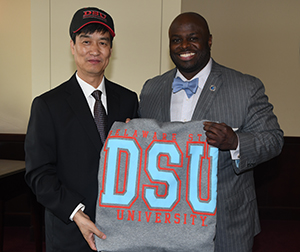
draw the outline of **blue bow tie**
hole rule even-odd
[[[179,77],[176,78],[175,77],[172,85],[173,91],[174,94],[182,89],[184,89],[189,99],[193,94],[197,93],[196,92],[198,87],[198,78],[191,80],[193,81],[187,81],[185,82]]]

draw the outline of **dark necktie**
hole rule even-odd
[[[94,116],[95,122],[97,126],[100,136],[102,143],[106,142],[105,141],[107,129],[107,117],[105,109],[101,101],[101,95],[102,95],[101,91],[97,90],[95,90],[92,94],[92,95],[95,99],[94,112]]]
[[[189,99],[193,94],[195,94],[198,87],[198,78],[194,79],[190,81],[184,81],[179,77],[176,78],[175,77],[172,85],[173,91],[174,94],[182,89],[184,89]]]

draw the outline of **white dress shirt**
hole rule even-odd
[[[83,92],[91,111],[94,117],[94,109],[95,99],[92,95],[92,93],[96,90],[100,90],[102,94],[101,96],[101,100],[107,114],[107,99],[105,86],[104,81],[105,80],[104,76],[100,84],[96,89],[91,85],[86,82],[79,77],[77,73],[76,74],[76,78]]]
[[[212,63],[212,59],[210,59],[207,65],[198,73],[194,76],[191,80],[198,78],[198,87],[196,93],[189,98],[186,94],[185,90],[181,90],[176,93],[172,93],[170,111],[171,121],[179,121],[186,122],[191,120],[194,110],[206,81],[211,71]],[[183,81],[187,81],[187,79],[181,74],[179,70],[178,69],[175,78],[180,77]]]

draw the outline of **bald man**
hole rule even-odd
[[[253,174],[253,167],[272,158],[280,153],[283,145],[283,133],[273,112],[273,107],[268,101],[263,84],[260,80],[252,76],[244,74],[220,65],[211,58],[212,37],[206,20],[199,14],[190,12],[181,14],[175,18],[169,29],[169,42],[170,56],[177,68],[146,81],[140,95],[139,115],[143,118],[153,118],[163,122],[178,121],[186,122],[205,119],[210,121],[199,125],[199,129],[203,127],[206,132],[207,142],[211,145],[219,149],[217,200],[217,218],[215,244],[215,252],[252,252],[253,240],[254,236],[260,232],[258,213]]]

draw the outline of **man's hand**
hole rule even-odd
[[[102,239],[106,239],[106,235],[99,230],[97,228],[95,224],[90,220],[89,216],[82,212],[84,211],[80,210],[74,215],[73,221],[77,224],[77,225],[86,241],[87,241],[89,245],[92,250],[97,250],[96,247],[94,239],[94,234],[98,236],[98,237]]]
[[[209,144],[220,149],[221,150],[234,150],[237,148],[238,144],[238,138],[236,134],[232,129],[232,128],[228,126],[224,123],[206,122],[204,122],[204,128],[202,128],[206,131],[205,135],[206,134],[208,144]]]

